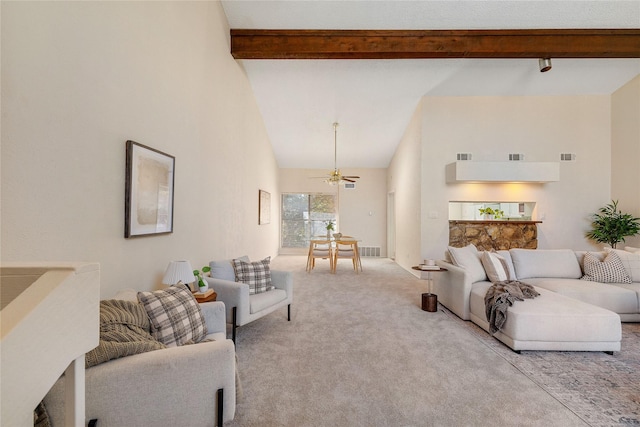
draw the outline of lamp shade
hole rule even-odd
[[[193,273],[193,270],[189,261],[172,261],[168,266],[165,272],[162,282],[163,284],[174,285],[180,282],[186,284],[194,282],[196,279]]]

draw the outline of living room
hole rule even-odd
[[[197,269],[211,260],[247,255],[252,259],[278,256],[280,248],[278,199],[286,191],[318,191],[313,187],[297,190],[301,182],[296,170],[279,168],[252,86],[243,68],[229,53],[229,25],[220,2],[1,2],[2,38],[2,261],[93,261],[101,263],[101,298],[109,298],[122,289],[157,290],[169,261],[188,258]],[[372,222],[363,227],[361,212],[346,209],[361,202],[362,193],[341,191],[341,227],[361,236],[363,243],[387,248],[387,197],[395,193],[395,261],[407,270],[425,258],[441,258],[448,241],[448,202],[459,200],[497,200],[536,201],[541,248],[593,249],[598,247],[584,238],[590,214],[612,199],[620,199],[620,207],[639,216],[640,150],[640,77],[635,77],[610,94],[531,97],[423,97],[418,103],[388,169],[353,169],[375,205],[363,211]],[[123,238],[125,171],[125,141],[130,139],[176,156],[174,230],[171,234],[131,239]],[[512,152],[524,153],[530,161],[557,161],[560,152],[577,153],[577,162],[562,163],[560,181],[547,184],[446,184],[445,167],[461,152],[473,152],[474,160],[495,161]],[[259,189],[272,193],[271,224],[257,224]],[[627,239],[628,245],[640,247],[640,237]],[[312,176],[327,170],[308,169],[304,176]],[[327,139],[331,142],[331,123],[327,123]]]
[[[3,83],[3,223],[2,260],[98,260],[102,267],[102,297],[110,296],[128,281],[147,289],[156,287],[168,261],[185,258],[200,266],[212,259],[246,254],[255,259],[279,254],[278,208],[274,201],[271,225],[257,225],[257,189],[267,190],[277,202],[280,192],[293,191],[288,169],[279,169],[250,84],[240,64],[229,55],[229,27],[220,3],[169,3],[162,5],[100,2],[94,3],[3,3],[4,62]],[[387,186],[378,189],[380,171],[373,170],[377,205],[373,224],[361,233],[364,244],[386,246],[386,194],[395,192],[396,238],[395,260],[406,269],[425,258],[440,258],[447,243],[448,202],[456,200],[500,200],[535,201],[540,219],[540,247],[593,248],[583,236],[590,214],[611,199],[620,199],[621,208],[637,213],[640,203],[635,184],[638,180],[637,116],[640,81],[638,77],[610,95],[533,97],[425,97],[419,103],[386,173]],[[123,239],[124,143],[128,138],[176,156],[174,233],[153,238]],[[500,160],[509,152],[525,153],[530,161],[558,161],[559,152],[577,153],[578,162],[561,164],[561,181],[542,185],[474,184],[445,184],[444,168],[460,152],[473,152],[475,160]],[[342,229],[357,227],[362,215],[341,211]],[[356,192],[341,191],[341,204],[347,205]],[[331,140],[330,123],[326,139]]]

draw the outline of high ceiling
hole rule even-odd
[[[283,168],[333,168],[334,122],[338,122],[338,166],[347,174],[349,168],[386,168],[422,96],[522,96],[610,94],[640,73],[640,59],[552,59],[553,69],[546,73],[540,73],[536,59],[440,59],[352,60],[241,60],[252,86],[279,165]],[[640,28],[640,1],[554,1],[416,1],[390,0],[331,1],[303,0],[271,1],[221,0],[232,29],[346,29],[419,30],[454,29]]]

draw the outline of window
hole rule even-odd
[[[281,246],[284,248],[305,248],[309,246],[309,240],[314,236],[322,236],[327,234],[326,226],[329,220],[336,222],[336,195],[326,194],[288,193],[282,195],[281,216],[282,220],[281,229]]]

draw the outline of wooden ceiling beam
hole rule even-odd
[[[235,59],[383,59],[438,58],[640,58],[640,29],[542,29],[520,30],[267,30],[231,29],[231,53]]]

